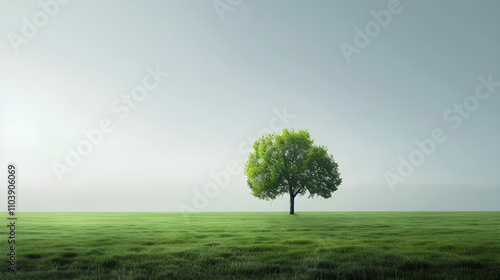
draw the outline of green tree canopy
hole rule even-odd
[[[295,131],[284,128],[281,135],[275,134],[270,134],[260,137],[253,145],[254,152],[250,154],[245,167],[245,173],[247,177],[247,182],[252,194],[260,199],[271,200],[286,193],[290,194],[290,214],[294,214],[294,198],[299,194],[304,195],[307,191],[310,197],[319,196],[325,198],[330,198],[332,194],[342,182],[338,169],[338,165],[334,160],[332,156],[328,154],[326,146],[316,146],[307,129]]]

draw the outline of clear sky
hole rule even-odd
[[[293,0],[271,1],[68,1],[12,1],[0,0],[0,165],[3,175],[0,208],[6,209],[7,163],[15,162],[19,170],[19,211],[288,211],[288,196],[272,201],[261,201],[251,195],[242,170],[248,156],[248,142],[256,139],[258,135],[282,128],[308,129],[317,144],[325,145],[338,163],[343,183],[330,199],[298,197],[295,211],[392,210],[500,210],[500,82],[500,1],[297,1]]]

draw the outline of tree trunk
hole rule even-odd
[[[294,197],[291,193],[290,196],[290,214],[294,214]]]

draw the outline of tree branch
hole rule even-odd
[[[295,196],[299,193],[305,188],[303,187],[300,188],[296,191],[298,192],[295,192],[294,196]]]

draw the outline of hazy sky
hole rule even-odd
[[[172,211],[187,210],[210,211],[288,211],[288,195],[272,202],[259,200],[251,195],[242,170],[248,156],[249,138],[252,142],[259,134],[282,128],[308,129],[317,144],[325,145],[338,163],[343,183],[330,200],[297,198],[296,211],[379,210],[500,210],[500,82],[500,1],[494,1],[256,1],[68,1],[12,1],[0,0],[0,172],[5,179],[8,161],[16,163],[19,170],[19,211]],[[6,178],[1,185],[0,208],[6,209]],[[73,151],[85,154],[79,163]],[[415,140],[424,141],[420,149]]]

